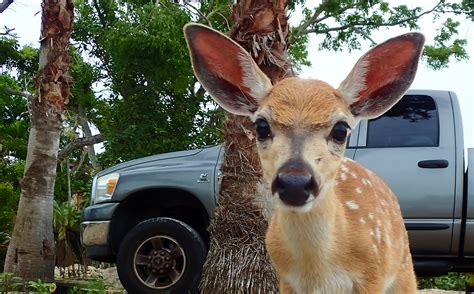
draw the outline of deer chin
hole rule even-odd
[[[284,210],[284,211],[298,213],[308,213],[314,207],[314,203],[316,199],[317,198],[312,195],[310,195],[306,201],[304,203],[300,204],[290,204],[283,202],[280,198],[278,194],[275,194],[276,200],[276,204]]]

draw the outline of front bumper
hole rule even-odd
[[[100,261],[111,261],[114,259],[114,255],[111,249],[108,239],[110,224],[114,211],[118,207],[118,203],[102,203],[104,204],[99,204],[88,207],[83,211],[80,227],[81,231],[81,242],[86,252],[86,256],[89,258]]]
[[[109,228],[110,226],[110,221],[85,221],[81,223],[81,242],[83,246],[107,245]]]

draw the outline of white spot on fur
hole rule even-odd
[[[361,224],[365,224],[366,222],[364,218],[362,216],[359,221],[360,221]]]
[[[372,248],[373,248],[375,254],[378,254],[378,249],[376,244],[374,244],[376,243],[372,244]]]
[[[362,194],[362,189],[359,187],[358,186],[355,190],[358,194]]]
[[[373,213],[369,213],[368,215],[369,219],[373,220],[374,218],[374,217]]]
[[[360,181],[362,181],[363,185],[367,185],[368,183],[366,179],[364,178]]]
[[[341,180],[346,181],[347,180],[347,176],[346,173],[341,173],[340,176]]]
[[[353,177],[351,178],[357,179],[358,177],[356,173],[355,172],[351,172],[350,175]]]
[[[349,170],[346,165],[342,164],[341,165],[341,169],[342,171],[347,173],[348,171],[349,173]]]
[[[371,228],[369,231],[369,235],[372,236],[374,236],[374,232]]]
[[[381,227],[381,221],[382,220],[378,219],[376,221],[378,227]]]
[[[378,244],[380,244],[381,240],[381,232],[379,227],[378,226],[375,230],[375,236]]]
[[[347,206],[351,209],[355,209],[354,210],[359,208],[359,205],[353,200],[349,200],[351,201],[347,201],[345,202]]]

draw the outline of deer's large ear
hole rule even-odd
[[[381,115],[391,108],[400,99],[411,84],[415,76],[424,41],[424,36],[419,33],[408,33],[389,40],[373,48],[360,58],[345,80],[340,84],[339,89],[343,94],[354,116],[368,119],[377,117]]]
[[[234,114],[251,116],[257,109],[259,104],[259,100],[266,96],[272,87],[271,81],[259,68],[245,49],[221,33],[202,25],[194,24],[189,24],[184,27],[184,32],[190,53],[193,67],[196,77],[207,92],[225,109]]]

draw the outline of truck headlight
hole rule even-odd
[[[91,205],[95,204],[110,200],[115,190],[119,177],[119,173],[112,173],[100,177],[95,180],[93,184],[93,189],[91,197]]]

